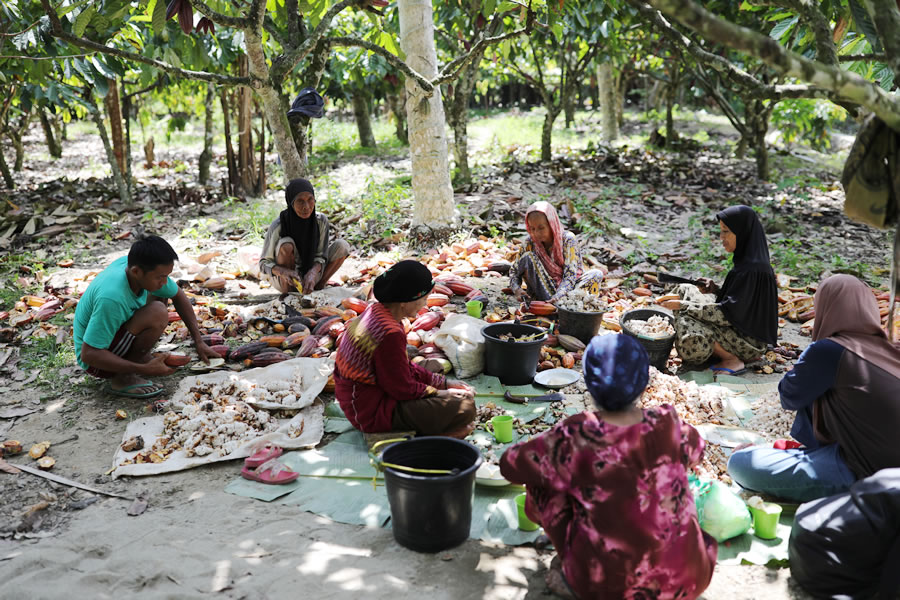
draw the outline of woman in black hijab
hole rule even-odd
[[[715,296],[703,294],[695,285],[681,284],[675,290],[681,299],[668,302],[663,305],[676,311],[676,350],[684,362],[690,364],[703,364],[715,355],[720,361],[711,368],[716,372],[738,374],[745,370],[744,362],[756,359],[765,352],[767,346],[776,343],[778,314],[777,287],[774,271],[771,267],[765,232],[755,212],[748,206],[739,205],[717,212],[720,228],[720,238],[726,251],[733,253],[733,267]],[[712,281],[704,280],[706,291],[715,291],[717,287]]]
[[[286,207],[268,228],[259,263],[261,275],[269,280],[273,287],[284,293],[297,290],[296,282],[300,282],[304,294],[323,287],[339,268],[349,254],[349,245],[343,240],[336,240],[329,243],[329,223],[324,215],[315,211],[315,197],[313,187],[307,179],[298,178],[290,181],[285,191]]]

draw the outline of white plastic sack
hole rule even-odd
[[[485,321],[461,314],[451,314],[445,320],[434,339],[434,344],[443,350],[459,378],[468,378],[477,375],[483,371],[485,345],[481,330],[485,325]]]

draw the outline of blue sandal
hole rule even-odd
[[[727,368],[721,367],[710,367],[714,374],[726,374],[734,376],[738,376],[749,371],[747,367],[735,371]]]
[[[148,399],[156,397],[164,393],[164,388],[160,388],[144,393],[136,393],[132,390],[137,390],[143,388],[156,388],[157,386],[152,382],[146,382],[133,384],[120,389],[115,389],[108,383],[104,390],[111,394],[122,397],[134,399]]]

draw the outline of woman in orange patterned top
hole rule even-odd
[[[526,226],[529,236],[522,255],[512,268],[510,274],[510,287],[519,302],[527,299],[554,302],[576,288],[586,288],[591,295],[599,295],[604,272],[600,270],[584,271],[582,257],[575,235],[563,229],[555,208],[547,201],[539,201],[529,207],[526,214]],[[528,291],[522,288],[523,281]]]
[[[405,318],[414,318],[426,302],[426,297],[433,287],[432,275],[427,267],[415,261],[407,260],[398,263],[376,278],[373,291],[378,302],[372,304],[358,317],[350,321],[337,349],[335,375],[335,397],[353,426],[366,433],[415,430],[419,435],[445,435],[464,438],[471,430],[475,416],[474,389],[464,383],[447,379],[410,362],[406,352],[406,336],[401,321]]]

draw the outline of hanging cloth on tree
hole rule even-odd
[[[841,178],[845,193],[844,213],[852,219],[882,229],[897,224],[892,257],[891,282],[891,299],[888,326],[889,340],[894,341],[894,310],[900,276],[900,220],[897,215],[900,210],[900,132],[895,131],[873,114],[865,120],[849,153]]]
[[[287,113],[289,119],[304,116],[311,118],[321,118],[324,114],[324,100],[322,96],[316,92],[314,88],[307,87],[300,90],[297,97],[294,100],[290,109]]]

